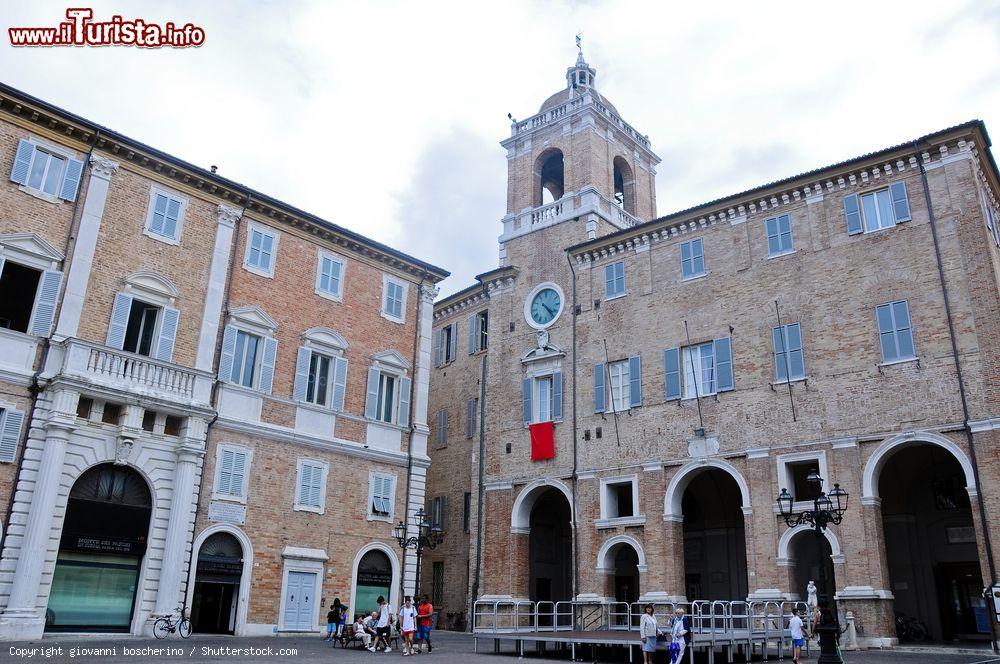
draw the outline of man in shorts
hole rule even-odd
[[[799,609],[795,608],[793,610],[789,625],[793,648],[793,664],[801,664],[801,653],[805,642],[804,627],[803,619],[799,615]]]
[[[379,608],[379,616],[376,625],[376,638],[369,650],[375,653],[381,643],[384,647],[383,652],[391,652],[390,641],[391,626],[393,622],[392,607],[383,596],[379,596],[377,600]]]
[[[429,600],[427,595],[422,595],[417,608],[418,620],[417,631],[416,635],[417,653],[422,653],[422,643],[426,641],[428,654],[432,651],[431,634],[432,616],[434,609],[432,604]]]

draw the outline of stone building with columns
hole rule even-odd
[[[392,526],[423,504],[433,300],[445,271],[270,197],[4,85],[0,87],[0,330],[0,639],[26,639],[57,631],[148,632],[154,619],[185,606],[198,632],[257,634],[317,630],[334,596],[358,611],[372,608],[379,593],[397,601],[403,591],[413,591],[415,560],[399,553]]]
[[[466,543],[468,556],[427,555],[425,565],[441,564],[444,587],[465,589],[442,597],[445,611],[470,610],[475,599],[582,600],[597,602],[805,599],[807,583],[824,573],[838,612],[853,611],[865,643],[884,646],[895,643],[894,612],[923,619],[934,640],[989,640],[991,628],[983,587],[997,582],[1000,497],[1000,180],[984,124],[974,121],[657,218],[654,179],[657,158],[647,137],[628,124],[595,86],[595,72],[580,56],[561,89],[528,119],[513,122],[507,139],[508,205],[500,239],[500,266],[434,307],[435,357],[430,413],[432,468],[440,456],[468,468],[468,480],[457,473],[433,474],[426,494],[457,506],[470,493],[468,535],[448,525],[446,536]],[[775,498],[786,487],[800,509],[837,483],[851,494],[844,521],[828,530],[821,554],[808,527],[786,527]],[[474,397],[482,419],[469,436],[455,435],[455,418]],[[554,438],[554,456],[544,454],[546,429]],[[824,478],[822,488],[807,480],[812,470]],[[482,321],[488,321],[489,337],[479,343]]]

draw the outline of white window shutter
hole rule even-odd
[[[409,426],[411,379],[402,376],[399,381],[398,419],[397,424],[404,427]]]
[[[553,421],[558,421],[563,419],[563,376],[562,372],[554,372],[552,376],[552,411],[551,415]]]
[[[220,456],[218,479],[216,487],[216,493],[223,495],[232,495],[232,481],[233,463],[234,451],[223,449]]]
[[[225,382],[231,382],[235,351],[237,333],[237,329],[230,325],[225,325],[220,358],[219,373],[219,379]]]
[[[115,296],[106,342],[107,346],[120,350],[123,348],[124,340],[133,298],[129,295],[118,292]]]
[[[727,337],[714,340],[714,352],[716,373],[717,387],[718,392],[734,390],[734,377],[731,344],[731,339]]]
[[[246,475],[246,464],[247,456],[245,452],[236,451],[233,455],[231,495],[243,497],[244,493],[243,489]]]
[[[181,202],[170,197],[167,204],[166,214],[164,220],[163,231],[165,236],[172,238],[176,237],[177,228],[181,207]]]
[[[379,384],[381,373],[379,369],[371,367],[368,372],[366,395],[365,417],[369,419],[377,419],[378,399]]]
[[[293,400],[301,402],[306,400],[311,358],[312,353],[309,348],[303,346],[298,349],[295,372],[293,391]]]
[[[442,342],[443,334],[443,328],[440,328],[434,332],[434,363],[435,367],[439,367],[443,362]]]
[[[437,422],[436,441],[438,445],[445,445],[447,442],[447,413],[446,409],[440,409],[437,414]]]
[[[63,277],[63,272],[56,270],[45,270],[42,275],[40,282],[38,296],[30,332],[35,335],[45,337],[50,334],[58,295]],[[0,272],[2,272],[3,261],[0,257]]]
[[[468,351],[469,354],[474,354],[477,350],[477,332],[478,314],[474,314],[469,317]]]
[[[845,197],[843,200],[848,233],[850,235],[862,234],[863,230],[858,194],[852,194]]]
[[[278,343],[277,340],[271,337],[263,337],[263,352],[262,356],[260,377],[259,390],[266,394],[271,394],[272,390],[277,348]]]
[[[0,412],[0,462],[14,462],[16,455],[16,451],[24,418],[24,412],[16,410],[4,410]]]
[[[467,401],[466,418],[466,438],[471,440],[474,436],[475,430],[476,409],[477,401],[476,399],[470,399]]]
[[[345,406],[346,384],[348,366],[348,362],[347,358],[341,357],[335,357],[334,362],[333,397],[332,402],[333,409],[339,412],[344,411]]]
[[[629,357],[630,399],[629,407],[640,407],[642,403],[641,358],[640,356]]]
[[[164,307],[160,333],[157,344],[156,351],[156,359],[172,362],[180,313],[178,309],[169,307]]]
[[[906,186],[905,181],[899,181],[890,184],[890,192],[894,215],[896,223],[903,223],[911,220],[911,215]]]
[[[300,504],[308,504],[311,484],[311,465],[304,463],[300,465],[298,481],[298,493],[297,502]]]
[[[529,378],[522,379],[522,414],[524,426],[527,426],[531,423],[533,411],[532,404],[532,397],[533,381]]]
[[[451,326],[451,332],[449,344],[449,350],[448,355],[449,361],[453,361],[456,359],[457,347],[457,323],[453,323]]]
[[[19,140],[15,158],[10,178],[11,181],[22,185],[26,184],[28,177],[35,148],[31,142],[25,139]]]
[[[59,198],[71,202],[75,202],[83,169],[83,161],[70,158],[67,162],[63,180],[60,189]]]

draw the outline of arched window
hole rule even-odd
[[[634,190],[634,179],[632,170],[626,160],[619,156],[613,160],[614,198],[617,205],[630,214],[635,215]]]
[[[563,155],[560,150],[553,148],[542,153],[536,161],[535,178],[537,184],[535,206],[544,205],[556,201],[564,196],[564,172]]]

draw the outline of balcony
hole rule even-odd
[[[619,229],[629,228],[641,223],[642,220],[627,212],[614,201],[604,196],[595,188],[589,186],[584,188],[579,192],[569,192],[557,201],[533,208],[527,208],[518,213],[509,214],[502,219],[504,230],[500,238],[501,243],[537,229],[593,214],[604,219]]]
[[[581,97],[576,97],[559,106],[512,124],[511,131],[512,137],[533,131],[576,111],[586,108],[592,108],[638,144],[650,150],[650,142],[647,136],[641,134],[613,111],[589,94],[585,94]]]
[[[75,379],[95,387],[188,406],[210,407],[211,388],[215,378],[213,374],[76,339],[67,340],[53,344],[51,362],[47,365],[55,370],[55,378]]]

